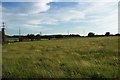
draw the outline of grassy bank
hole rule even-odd
[[[31,77],[36,78],[46,78],[44,77],[51,78],[92,78],[97,77],[110,78],[114,78],[119,77],[118,70],[118,37],[97,37],[93,38],[83,38],[69,39],[49,40],[44,41],[24,42],[8,44],[3,45],[3,52],[2,56],[3,60],[3,77],[12,77],[27,78]]]

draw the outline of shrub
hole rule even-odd
[[[105,35],[105,36],[109,36],[110,34],[110,32],[106,32]]]
[[[96,35],[94,33],[90,32],[88,33],[88,37],[94,37]]]

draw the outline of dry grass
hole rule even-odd
[[[9,77],[32,78],[30,77],[37,78],[95,78],[93,77],[102,78],[117,78],[119,77],[118,70],[118,45],[118,37],[97,37],[95,38],[85,38],[67,39],[53,40],[43,41],[27,42],[23,42],[17,43],[7,44],[3,46],[3,77]]]

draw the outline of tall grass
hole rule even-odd
[[[24,42],[8,44],[3,45],[3,64],[2,62],[3,66],[3,77],[6,77],[11,78],[9,77],[15,78],[13,77],[22,78],[117,78],[119,77],[118,70],[118,64],[119,66],[118,57],[118,37],[98,37],[94,38],[77,38],[53,40],[44,41]]]

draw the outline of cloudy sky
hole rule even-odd
[[[73,2],[72,0],[68,2],[68,1],[49,0],[46,0],[39,2],[16,2],[13,0],[14,1],[10,2],[5,1],[0,4],[0,13],[1,11],[0,16],[2,13],[2,17],[0,17],[6,24],[6,33],[10,35],[15,35],[19,33],[19,27],[21,30],[21,34],[39,34],[41,31],[43,35],[44,34],[67,34],[68,30],[70,34],[74,34],[87,35],[89,31],[90,32],[93,32],[97,34],[104,34],[108,31],[114,34],[118,33],[118,3],[116,0],[115,2],[111,0],[111,2],[109,1],[104,2],[104,1],[99,2],[91,1],[90,0],[85,2],[86,1],[81,0],[81,1],[78,0]]]

